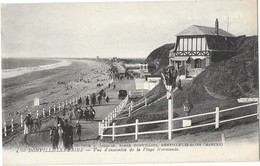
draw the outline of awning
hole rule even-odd
[[[173,57],[172,60],[175,61],[186,61],[190,58],[186,56],[185,57],[179,56],[175,56],[177,57]]]
[[[190,58],[195,60],[196,59],[201,59],[201,60],[206,58],[208,56],[190,56]]]

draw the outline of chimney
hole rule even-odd
[[[218,19],[216,19],[215,24],[215,35],[217,35],[218,37],[219,33],[219,26]]]

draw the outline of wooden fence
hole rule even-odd
[[[214,122],[203,124],[178,128],[174,128],[176,127],[172,126],[169,128],[164,130],[150,131],[140,132],[139,130],[139,126],[142,125],[154,124],[165,123],[169,123],[169,120],[162,120],[146,122],[141,122],[140,123],[138,119],[136,119],[135,123],[126,124],[122,125],[115,125],[115,123],[112,124],[112,126],[104,125],[101,123],[99,126],[99,133],[101,140],[105,137],[111,137],[113,142],[114,141],[116,137],[130,136],[134,136],[136,141],[137,139],[138,141],[138,136],[141,135],[145,135],[163,133],[175,132],[180,131],[208,126],[215,126],[215,128],[219,128],[220,124],[238,120],[255,116],[259,116],[258,117],[260,121],[259,114],[259,107],[258,103],[253,103],[245,105],[244,105],[226,109],[220,110],[219,111],[219,107],[216,107],[215,111],[211,112],[194,115],[184,117],[176,118],[171,119],[171,121],[177,121],[191,119],[197,117],[199,117],[211,115],[215,115],[215,119]],[[220,120],[220,114],[229,111],[252,106],[256,106],[255,105],[257,106],[257,112],[252,114],[240,116],[241,117],[232,118],[224,120]],[[116,131],[117,128],[121,128],[132,127],[130,126],[134,126],[135,130],[135,132],[129,133],[117,134]],[[110,129],[112,130],[112,134],[104,134],[105,129]]]
[[[127,104],[129,100],[129,96],[127,95],[125,99],[109,114],[100,122],[99,123],[99,127],[102,123],[103,126],[109,126],[112,121],[121,113]]]

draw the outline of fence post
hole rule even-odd
[[[145,105],[147,108],[147,98],[145,98]]]
[[[172,130],[173,126],[172,126],[173,110],[173,104],[172,97],[172,93],[173,92],[167,91],[168,107],[168,139],[171,140],[172,138]]]
[[[129,112],[128,116],[131,117],[131,106],[129,106]]]
[[[130,104],[131,108],[131,112],[133,109],[133,101],[131,101],[131,106]]]
[[[54,106],[54,115],[56,111],[56,109],[55,104]]]
[[[110,119],[112,123],[113,120],[113,113],[114,112],[110,113]]]
[[[40,117],[39,116],[39,111],[37,110],[36,118]]]
[[[99,137],[101,135],[101,131],[100,126],[101,128],[101,122],[98,122],[98,131]]]
[[[7,129],[6,122],[4,122],[4,132],[5,138],[7,135]]]
[[[65,103],[66,101],[66,107],[68,105],[68,101],[66,99]]]
[[[103,137],[104,125],[105,124],[101,124],[100,129],[101,130],[100,134],[100,138],[102,141]]]
[[[23,127],[23,115],[21,115],[21,127]]]
[[[138,140],[138,124],[139,120],[137,119],[136,118],[135,127],[135,140]]]
[[[45,112],[44,107],[42,113],[43,111],[43,117],[45,117]]]
[[[112,128],[112,141],[116,140],[115,139],[115,123],[113,123]]]
[[[51,110],[49,105],[49,116],[51,114]]]
[[[215,127],[216,129],[219,128],[219,107],[216,107],[216,111],[215,120]]]
[[[257,111],[258,115],[257,118],[259,121],[259,126],[260,124],[260,108],[259,103],[260,105],[259,100],[257,106]]]
[[[106,116],[105,121],[105,126],[108,126],[108,118]]]
[[[11,119],[11,129],[12,133],[14,130],[14,126],[13,119]]]

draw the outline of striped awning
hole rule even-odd
[[[187,61],[189,58],[190,57],[184,56],[176,56],[171,59],[174,61]]]
[[[206,58],[206,56],[190,56],[190,58],[195,60],[196,59],[201,59],[201,60]]]

